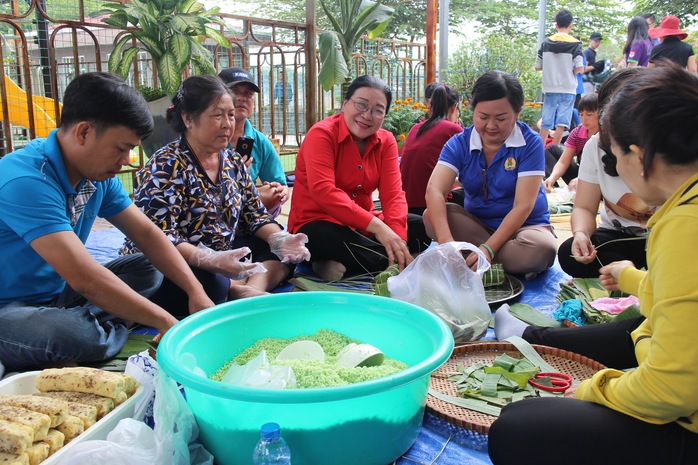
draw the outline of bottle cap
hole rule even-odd
[[[280,426],[276,423],[271,422],[264,424],[261,428],[261,437],[266,440],[272,440],[276,439],[280,437]]]

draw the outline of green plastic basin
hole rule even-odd
[[[167,332],[158,347],[158,361],[164,372],[183,385],[187,400],[199,425],[202,442],[215,457],[218,465],[251,465],[253,447],[258,442],[260,426],[268,422],[278,422],[291,450],[293,465],[386,465],[399,457],[413,444],[421,427],[430,374],[450,357],[454,344],[451,332],[443,321],[422,308],[390,298],[342,292],[295,292],[252,298],[226,303],[187,317]],[[388,356],[406,363],[409,368],[394,375],[352,385],[319,389],[291,390],[266,390],[228,385],[199,376],[181,364],[184,354],[194,354],[198,366],[210,376],[244,349],[265,337],[287,338],[314,333],[321,329],[331,329],[379,348]]]

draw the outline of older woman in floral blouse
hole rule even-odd
[[[230,299],[264,294],[288,277],[291,271],[290,264],[310,257],[304,245],[307,239],[304,235],[289,235],[266,211],[247,169],[238,154],[227,149],[229,137],[235,126],[233,99],[229,89],[215,76],[191,76],[182,83],[167,114],[168,121],[181,137],[158,150],[137,174],[137,187],[134,193],[136,205],[164,231],[190,265],[213,301],[217,303]],[[154,299],[168,301],[171,309],[179,299],[180,290],[166,279]],[[134,252],[134,245],[127,240],[121,253]],[[251,255],[251,262],[244,258]]]

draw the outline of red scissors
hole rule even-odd
[[[571,387],[572,381],[572,377],[566,374],[557,372],[541,372],[536,374],[533,378],[529,380],[529,383],[536,388],[551,392],[560,393],[564,392]],[[541,383],[544,379],[548,380],[551,385]]]

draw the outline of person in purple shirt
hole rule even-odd
[[[648,26],[646,20],[640,16],[634,16],[628,24],[627,40],[623,50],[625,57],[626,65],[629,67],[639,66],[644,67],[648,67],[650,53],[652,49],[652,44],[648,34]]]

